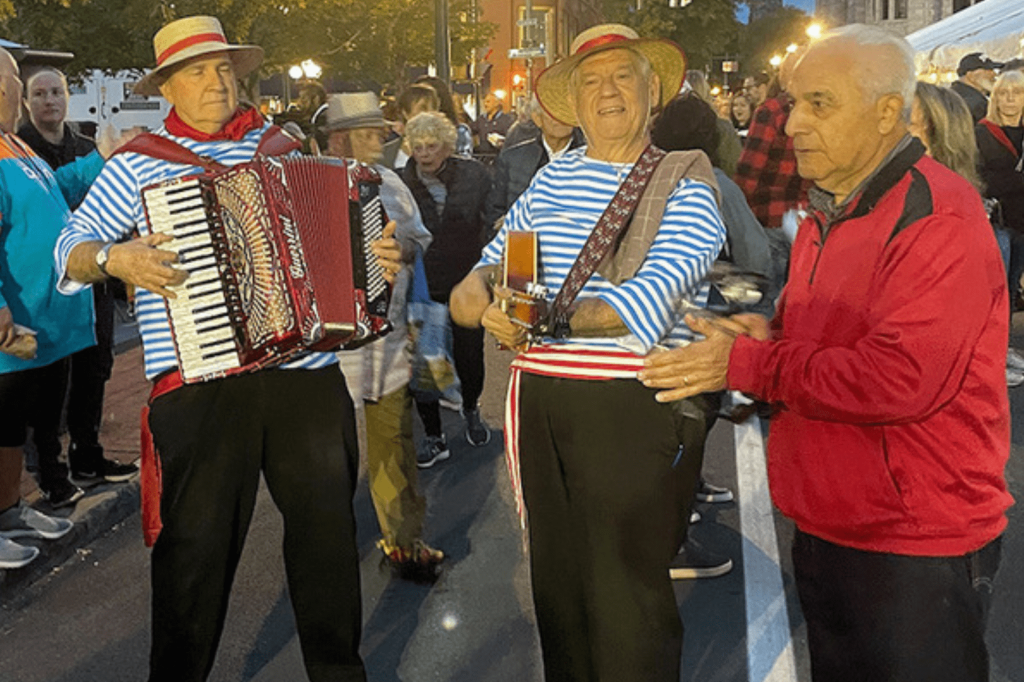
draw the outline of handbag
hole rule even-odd
[[[411,350],[411,367],[410,390],[418,402],[433,402],[443,397],[457,402],[460,387],[454,365],[452,330],[447,305],[431,300],[422,255],[418,254],[414,263],[413,276],[407,307],[407,318]]]

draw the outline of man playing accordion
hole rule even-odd
[[[150,231],[139,192],[154,183],[197,173],[200,169],[135,152],[121,152],[111,160],[62,234],[56,251],[62,291],[71,292],[109,276],[135,285],[147,377],[155,383],[147,420],[159,463],[143,475],[144,497],[159,492],[159,518],[147,517],[148,541],[152,541],[152,642],[149,680],[202,681],[210,673],[227,608],[231,584],[254,508],[261,472],[285,523],[284,559],[305,665],[310,681],[366,680],[358,650],[361,628],[358,558],[351,501],[357,478],[358,449],[352,403],[332,352],[303,352],[276,367],[183,386],[164,297],[175,298],[170,288],[186,283],[174,252],[160,247],[172,238]],[[170,22],[153,37],[157,66],[136,85],[136,93],[163,96],[174,106],[157,135],[228,167],[251,160],[269,126],[255,109],[238,106],[237,80],[258,68],[264,54],[259,46],[229,45],[217,18],[198,16]],[[400,268],[398,243],[386,238],[374,248],[391,274]]]

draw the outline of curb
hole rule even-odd
[[[0,602],[8,602],[14,599],[20,590],[43,577],[75,555],[77,549],[86,545],[109,530],[116,524],[138,511],[140,502],[139,476],[137,474],[127,482],[101,484],[88,489],[87,495],[77,502],[72,512],[66,516],[76,524],[66,535],[55,540],[19,539],[19,543],[34,546],[40,549],[40,554],[33,562],[19,569],[0,569]],[[49,507],[44,506],[40,511],[50,513]],[[59,513],[53,515],[64,516]]]

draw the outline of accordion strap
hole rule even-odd
[[[173,163],[200,167],[209,172],[223,170],[226,166],[208,157],[201,156],[167,137],[150,133],[143,133],[120,146],[114,153],[134,152]],[[301,143],[278,126],[272,125],[263,133],[255,153],[267,156],[279,156],[301,148]]]

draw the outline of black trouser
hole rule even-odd
[[[679,682],[683,631],[668,570],[684,535],[686,523],[678,511],[690,503],[699,470],[703,440],[703,421],[678,418],[670,405],[655,403],[654,391],[633,380],[591,381],[552,378],[523,374],[521,382],[520,419],[521,472],[529,526],[533,595],[541,641],[546,682]]]
[[[357,479],[358,453],[353,407],[341,373],[333,366],[318,370],[270,370],[180,388],[153,402],[149,421],[162,466],[161,532],[152,552],[152,645],[150,682],[200,682],[209,674],[225,619],[231,584],[254,508],[261,472],[285,523],[284,554],[289,589],[306,669],[311,682],[364,681],[366,676],[358,651],[361,628],[360,584],[352,498]]]
[[[1016,304],[1021,291],[1020,280],[1024,272],[1024,234],[1011,229],[1008,232],[1010,239],[1010,254],[1008,272],[1008,283],[1010,302],[1010,307],[1011,315],[1016,309]]]
[[[464,409],[476,409],[483,388],[484,380],[484,328],[466,328],[456,325],[449,317],[453,338],[453,356],[456,372],[461,384],[461,392]],[[425,433],[430,436],[441,436],[442,430],[439,401],[423,402],[417,401],[417,409],[423,423]],[[434,297],[436,301],[448,304],[447,300]]]
[[[68,360],[66,358],[42,367],[0,375],[0,410],[3,414],[0,418],[0,447],[17,447],[25,444],[28,426],[33,429],[33,438],[38,454],[40,487],[45,491],[50,491],[56,480],[67,479],[67,467],[59,459],[62,449],[59,437],[61,416],[68,380]]]
[[[71,440],[68,461],[73,471],[90,470],[98,466],[103,456],[103,450],[98,439],[102,420],[105,385],[111,375],[113,362],[114,299],[109,287],[103,282],[92,285],[96,317],[96,345],[71,355],[71,369],[67,408],[67,425]]]
[[[989,682],[989,665],[984,633],[993,580],[999,564],[1001,537],[970,555],[951,557],[918,557],[869,552],[839,546],[797,530],[792,551],[797,586],[808,634],[813,679],[817,682]]]

